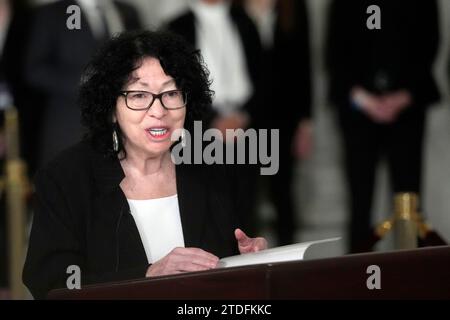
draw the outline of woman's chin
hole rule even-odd
[[[160,141],[150,141],[147,145],[146,149],[148,153],[156,156],[157,155],[162,155],[170,151],[170,149],[172,142],[170,139],[166,139],[168,140]]]

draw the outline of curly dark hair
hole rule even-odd
[[[119,153],[125,156],[120,129],[112,121],[119,93],[131,78],[133,72],[140,67],[144,58],[150,57],[157,58],[166,74],[173,78],[178,88],[187,93],[188,98],[186,114],[185,129],[192,130],[194,120],[203,120],[210,111],[213,92],[210,89],[209,73],[198,50],[193,49],[183,38],[168,31],[133,31],[121,33],[109,40],[98,52],[86,68],[81,79],[79,94],[79,104],[81,108],[82,123],[87,129],[86,139],[93,143],[95,148],[107,156],[114,156]],[[113,149],[112,133],[115,128],[119,136],[119,149],[116,153]]]

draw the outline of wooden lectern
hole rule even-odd
[[[232,300],[247,299],[251,300],[282,299],[450,299],[450,246],[441,246],[399,251],[347,255],[340,257],[238,267],[135,280],[87,286],[79,290],[58,289],[50,292],[48,298],[53,299],[196,299]],[[379,266],[380,289],[368,289],[368,281],[374,274],[369,266]]]

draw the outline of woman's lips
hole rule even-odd
[[[153,127],[146,129],[147,133],[154,139],[161,140],[165,139],[169,136],[169,132],[170,130],[166,127]]]

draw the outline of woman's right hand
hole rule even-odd
[[[219,258],[212,254],[198,248],[189,248],[177,247],[168,254],[147,268],[146,277],[150,277],[174,274],[179,273],[197,271],[201,271],[215,268],[218,262]]]

